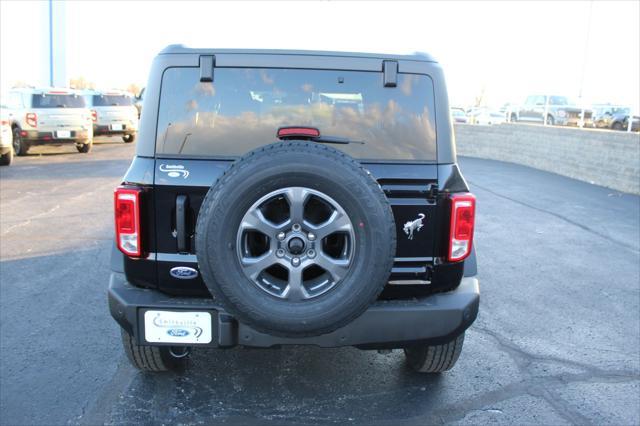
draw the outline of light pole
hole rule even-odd
[[[54,87],[54,77],[53,66],[54,68],[53,59],[53,0],[48,0],[48,28],[49,32],[48,37],[49,41],[48,46],[49,44],[49,86]]]
[[[40,77],[47,80],[48,85],[52,87],[64,87],[68,86],[67,74],[66,51],[66,1],[58,1],[48,0],[47,3],[41,3],[47,7],[46,11],[47,17],[45,22],[48,30],[44,36],[47,38],[45,46],[48,54],[44,60],[46,65],[42,68],[48,68],[48,73]]]
[[[585,109],[583,95],[583,89],[588,58],[588,54],[590,37],[592,16],[593,4],[593,0],[589,1],[589,7],[585,45],[584,55],[580,86],[579,92],[579,96],[581,108],[581,112],[579,125],[581,128],[584,127],[585,121]]]

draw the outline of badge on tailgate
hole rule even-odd
[[[408,221],[404,224],[403,229],[409,240],[413,240],[414,236],[414,232],[419,232],[423,227],[423,219],[425,218],[425,214],[419,212],[418,218],[412,221]]]

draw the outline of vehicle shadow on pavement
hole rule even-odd
[[[184,372],[160,374],[138,373],[112,411],[108,423],[135,422],[161,422],[173,419],[188,423],[208,422],[214,419],[224,419],[240,423],[281,422],[356,422],[389,421],[415,415],[416,398],[421,398],[418,407],[431,406],[430,395],[435,396],[445,378],[441,375],[421,375],[413,372],[405,365],[403,353],[397,350],[386,356],[373,351],[363,351],[353,348],[327,349],[312,347],[293,346],[274,349],[195,350]]]
[[[128,145],[130,144],[125,144],[121,137],[114,137],[110,139],[106,139],[102,138],[101,140],[94,140],[94,146],[105,145]]]
[[[32,148],[22,157],[17,157],[20,158],[47,157],[54,157],[72,155],[88,155],[79,153],[75,147],[71,146],[65,146],[63,147],[55,147],[58,149],[55,151],[51,150],[51,148],[41,149],[37,147]]]
[[[59,182],[64,179],[77,179],[80,175],[83,179],[93,177],[109,177],[113,178],[121,175],[125,172],[131,159],[94,159],[83,154],[78,153],[77,158],[74,154],[68,153],[49,153],[41,155],[43,156],[30,154],[26,157],[21,157],[21,159],[28,159],[29,162],[18,163],[9,167],[1,168],[3,180],[30,181],[28,180],[40,179],[49,181],[54,180]],[[38,156],[44,159],[56,156],[64,157],[62,156],[68,155],[64,162],[39,162]],[[73,169],[68,166],[71,161],[75,164]]]

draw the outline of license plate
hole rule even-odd
[[[207,312],[191,312],[159,311],[149,310],[144,313],[145,336],[145,340],[150,343],[163,343],[206,344],[211,342],[212,338],[212,329],[211,314]]]
[[[123,130],[123,125],[121,124],[112,124],[111,126],[111,130],[115,131],[119,131]]]
[[[71,136],[71,132],[67,130],[61,130],[56,132],[56,137],[59,138],[70,138]]]

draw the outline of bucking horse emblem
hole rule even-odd
[[[414,232],[418,232],[422,229],[423,225],[423,220],[426,216],[422,213],[419,213],[418,218],[412,221],[408,221],[404,224],[403,229],[409,240],[413,240]]]

